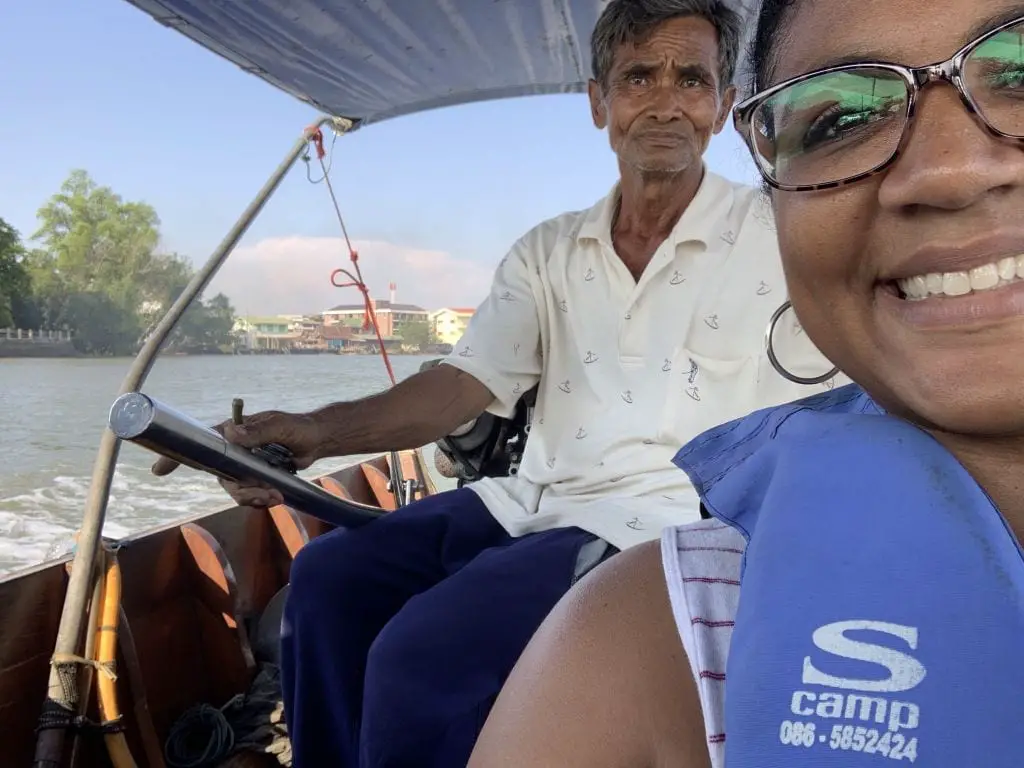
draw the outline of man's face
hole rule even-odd
[[[589,82],[589,93],[594,123],[599,129],[608,128],[610,144],[622,164],[646,175],[676,175],[699,162],[713,135],[721,130],[732,106],[735,88],[722,89],[719,77],[719,54],[716,28],[702,17],[681,17],[666,22],[655,28],[645,40],[621,45],[616,52],[606,83]]]

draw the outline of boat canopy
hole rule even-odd
[[[331,116],[349,118],[356,127],[415,112],[468,102],[540,94],[584,92],[590,73],[589,36],[607,0],[127,0],[154,18],[262,79]],[[732,0],[733,6],[748,13],[758,0]]]

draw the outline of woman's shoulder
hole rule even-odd
[[[479,768],[520,765],[600,768],[676,766],[703,768],[709,765],[702,714],[695,684],[672,614],[658,541],[628,549],[596,569],[571,590],[548,617],[527,648],[498,699],[478,743],[471,766]]]

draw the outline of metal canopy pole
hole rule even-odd
[[[91,589],[111,485],[119,451],[120,443],[108,426],[101,437],[60,620],[49,677],[47,698],[44,703],[41,722],[52,721],[52,715],[64,712],[70,717],[74,715],[78,697],[78,662],[69,660],[78,653],[85,621],[85,612]],[[145,381],[162,346],[188,307],[203,291],[294,164],[301,157],[314,133],[327,123],[333,123],[339,131],[352,127],[348,120],[322,117],[305,131],[204,265],[194,276],[146,340],[123,381],[119,394],[137,391]],[[34,761],[35,768],[61,768],[66,728],[50,726],[39,730]]]

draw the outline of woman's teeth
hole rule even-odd
[[[969,271],[938,273],[932,273],[897,280],[896,284],[907,300],[919,300],[934,296],[948,296],[953,297],[965,295],[973,291],[982,291],[1000,287],[1024,279],[1024,254],[1014,257],[1007,257],[995,262],[974,268]]]

